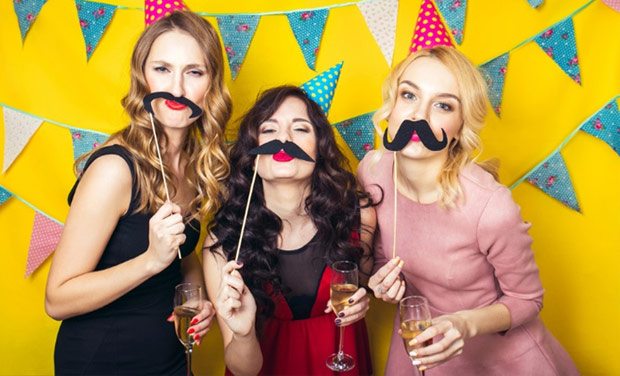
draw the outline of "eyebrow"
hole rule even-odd
[[[189,64],[185,66],[184,65],[184,69],[194,69],[198,68],[207,70],[206,69],[206,65],[202,64],[197,64],[193,63],[195,64]],[[166,67],[169,67],[173,65],[163,60],[157,60],[155,61],[151,61],[151,64],[155,64],[162,65]]]
[[[451,98],[461,103],[461,101],[459,97],[453,94],[449,93],[439,93],[434,96],[439,97]],[[408,80],[404,80],[399,83],[399,87],[401,84],[405,84],[410,86],[416,90],[420,91],[421,90],[417,85],[412,82]]]
[[[302,122],[307,123],[311,125],[311,123],[308,119],[302,118],[294,118],[293,121],[293,123]],[[270,122],[271,123],[276,123],[277,125],[278,121],[277,120],[273,118],[270,118],[266,120],[265,119],[264,123]]]

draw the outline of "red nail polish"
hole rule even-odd
[[[197,341],[199,341],[201,337],[199,336],[201,335],[197,334],[194,336],[194,340]]]
[[[187,333],[190,334],[194,333],[195,332],[194,328],[189,328],[191,329],[188,329]]]
[[[198,319],[196,318],[195,318],[191,321],[190,325],[196,325],[194,324],[198,323]]]

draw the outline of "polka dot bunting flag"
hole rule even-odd
[[[413,38],[411,43],[410,52],[415,52],[423,48],[431,48],[438,45],[442,45],[454,47],[448,30],[444,25],[437,10],[431,0],[424,0],[421,5],[417,20]]]
[[[176,10],[180,10],[187,9],[181,0],[145,0],[145,5],[144,9],[145,13],[145,25],[148,26],[162,17],[169,15]]]

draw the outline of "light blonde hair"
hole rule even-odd
[[[436,59],[447,67],[455,77],[459,88],[460,95],[463,124],[455,138],[448,147],[448,157],[439,176],[439,181],[441,192],[439,202],[447,207],[454,207],[462,192],[458,177],[461,170],[466,164],[475,160],[482,148],[481,140],[479,136],[487,111],[487,89],[485,81],[479,71],[464,55],[454,48],[442,46],[437,46],[430,49],[423,49],[410,55],[392,69],[383,86],[383,103],[373,116],[375,127],[380,130],[379,124],[389,117],[396,103],[400,78],[409,65],[418,58],[427,57]],[[497,179],[497,165],[496,161],[477,163]]]
[[[219,209],[224,195],[223,180],[228,176],[230,169],[225,144],[225,126],[231,116],[232,104],[229,92],[224,83],[224,74],[222,48],[216,31],[206,20],[189,11],[177,11],[147,27],[140,37],[134,49],[131,60],[131,80],[128,94],[123,98],[122,103],[131,120],[129,126],[111,136],[106,144],[117,143],[129,150],[133,157],[140,197],[140,204],[135,211],[155,212],[165,201],[166,197],[149,117],[143,105],[143,98],[150,92],[145,77],[144,66],[154,41],[161,35],[170,31],[177,30],[192,36],[201,48],[205,59],[206,71],[210,78],[208,87],[203,104],[205,111],[191,126],[182,149],[181,158],[187,161],[184,173],[184,182],[190,186],[194,197],[189,204],[191,215],[187,220],[195,219],[205,219]],[[155,121],[160,146],[164,151],[167,141],[161,126]],[[178,189],[172,180],[167,178],[171,196],[174,196]],[[90,156],[91,152],[77,160],[75,166]],[[171,175],[168,168],[164,166],[167,177]]]

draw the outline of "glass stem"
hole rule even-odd
[[[344,328],[344,326],[339,326],[339,344],[337,356],[337,359],[340,360],[342,359],[344,354],[343,349]]]
[[[188,376],[191,376],[192,374],[192,367],[191,363],[192,351],[192,346],[190,345],[191,346],[187,347],[185,352],[186,352],[187,367],[187,371],[186,375]]]

